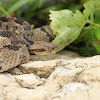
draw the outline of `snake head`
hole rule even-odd
[[[48,55],[55,54],[56,53],[58,49],[57,46],[52,43],[48,43],[43,41],[35,41],[34,44],[29,46],[30,53],[33,54],[33,53],[37,55]]]

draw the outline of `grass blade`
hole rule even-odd
[[[0,10],[6,15],[9,17],[11,16],[0,6]]]

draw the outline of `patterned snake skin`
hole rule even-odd
[[[27,63],[25,62],[29,61],[30,54],[29,51],[38,55],[45,55],[52,54],[56,53],[57,49],[57,48],[54,44],[50,43],[47,43],[47,41],[49,41],[53,39],[52,35],[48,33],[51,32],[51,31],[49,26],[45,26],[40,28],[34,29],[32,29],[30,24],[22,20],[18,19],[14,17],[0,17],[0,72],[7,71],[7,70],[17,66],[21,64],[22,63]],[[45,39],[45,43],[44,41]],[[45,36],[42,36],[43,35]]]

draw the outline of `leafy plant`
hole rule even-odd
[[[84,9],[82,14],[78,9],[74,14],[72,11],[68,10],[54,11],[50,11],[51,14],[48,16],[50,16],[50,20],[52,20],[50,25],[53,30],[54,34],[55,36],[56,34],[56,38],[53,41],[54,44],[58,46],[58,51],[61,50],[73,42],[74,43],[75,45],[80,42],[84,42],[85,46],[85,48],[87,48],[87,44],[91,44],[92,48],[96,48],[94,49],[96,53],[96,54],[100,54],[100,39],[99,40],[100,33],[100,25],[93,22],[96,20],[94,16],[96,10],[99,9],[100,9],[100,1],[98,0],[92,1],[94,0],[92,0],[88,1],[88,2],[84,4]],[[87,26],[85,26],[88,22],[89,26],[88,25],[87,30],[82,30]],[[75,44],[74,42],[72,41],[75,41]],[[98,36],[99,38],[97,38]],[[92,50],[91,48],[90,50]]]
[[[58,46],[59,50],[61,50],[66,46],[73,42],[79,35],[86,22],[86,21],[83,14],[79,11],[78,10],[74,13],[71,12],[73,11],[67,10],[63,10],[61,11],[51,11],[50,18],[52,20],[51,25],[52,30],[53,28],[54,35],[56,35],[56,37],[53,41],[54,44]]]

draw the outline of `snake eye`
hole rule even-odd
[[[1,65],[0,67],[0,71],[2,69]]]
[[[51,48],[54,50],[56,48]]]

